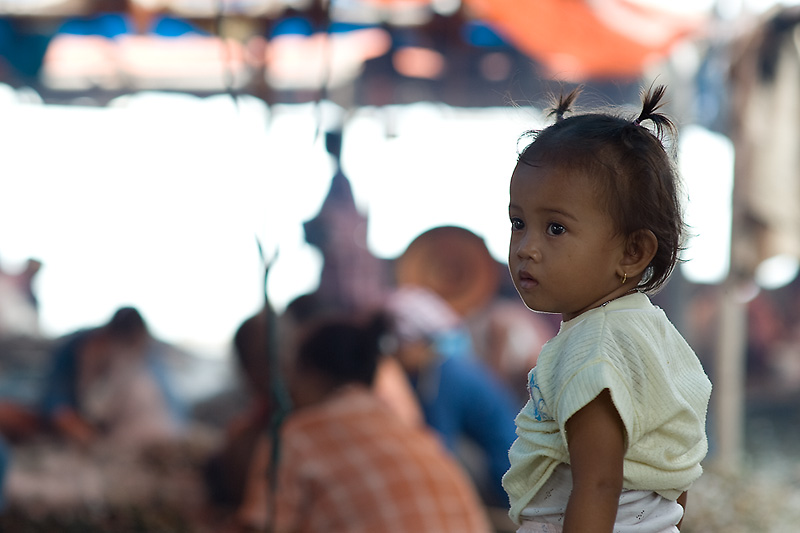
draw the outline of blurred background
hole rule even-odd
[[[231,343],[239,325],[263,308],[265,291],[278,314],[302,294],[331,292],[358,299],[347,287],[366,279],[377,292],[406,282],[426,285],[448,301],[471,327],[476,345],[492,360],[485,329],[497,320],[533,330],[533,347],[555,332],[551,317],[520,318],[519,304],[505,269],[508,236],[507,189],[522,132],[542,126],[550,96],[583,84],[582,106],[636,107],[641,90],[655,83],[668,85],[666,110],[679,124],[680,136],[674,148],[682,175],[691,238],[670,284],[656,299],[695,348],[716,385],[710,418],[711,463],[718,471],[689,526],[695,531],[785,530],[797,519],[800,350],[800,9],[791,2],[732,0],[328,0],[0,0],[0,337],[0,396],[23,405],[35,405],[43,384],[45,363],[55,340],[75,330],[106,323],[118,307],[133,306],[141,312],[153,336],[169,348],[169,371],[193,419],[219,425],[227,412],[214,400],[238,387]],[[704,510],[742,498],[753,522],[723,523]],[[771,472],[756,496],[734,483],[719,481],[748,469]],[[514,355],[520,369],[495,364],[516,376],[532,361],[526,353]],[[769,519],[753,508],[768,500],[773,506]],[[263,287],[265,260],[271,263],[268,285]]]

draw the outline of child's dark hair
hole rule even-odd
[[[524,148],[519,156],[519,163],[535,166],[551,165],[569,172],[579,173],[592,181],[619,233],[627,238],[640,230],[652,230],[658,241],[658,249],[639,286],[642,291],[656,293],[667,281],[677,261],[682,245],[684,226],[679,196],[677,171],[663,143],[668,134],[674,138],[676,130],[670,119],[658,111],[665,92],[665,86],[656,86],[643,93],[641,113],[633,119],[626,119],[611,113],[589,113],[564,117],[581,91],[579,87],[560,99],[549,115],[556,117],[556,122],[542,130],[526,132],[523,136],[532,137],[533,141]],[[642,122],[649,120],[655,127],[655,132],[642,126]]]
[[[373,381],[381,351],[381,342],[389,330],[389,319],[383,314],[375,314],[367,320],[336,318],[329,318],[311,328],[306,337],[298,347],[297,362],[301,369],[313,369],[325,375],[338,385],[358,383],[370,386]]]

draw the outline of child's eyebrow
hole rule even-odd
[[[570,219],[574,221],[578,221],[577,217],[571,213],[562,209],[554,208],[541,208],[538,210],[545,214],[552,215],[557,215],[565,217]]]
[[[577,217],[571,213],[565,210],[557,208],[551,208],[544,207],[536,209],[543,214],[551,216],[558,215],[576,222],[579,221]],[[510,203],[509,206],[509,211],[516,210],[521,210],[521,208],[518,204]]]

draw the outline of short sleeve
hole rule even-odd
[[[557,385],[553,390],[555,402],[553,415],[559,426],[566,445],[565,427],[567,420],[599,395],[604,389],[608,389],[615,407],[625,427],[626,447],[639,438],[635,388],[637,383],[642,383],[643,369],[637,361],[639,351],[633,342],[617,328],[610,327],[603,315],[596,315],[569,336],[562,352],[563,359],[559,364],[554,377]]]
[[[626,448],[636,433],[635,413],[631,393],[620,373],[609,361],[600,360],[593,362],[582,368],[565,383],[557,398],[556,417],[566,447],[566,422],[577,412],[597,397],[603,390],[608,389],[615,407],[625,427]]]

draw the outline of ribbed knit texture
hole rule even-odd
[[[502,482],[511,502],[510,517],[518,523],[520,513],[542,486],[559,463],[569,463],[565,425],[568,419],[605,389],[609,391],[626,430],[626,446],[623,487],[632,490],[652,490],[673,501],[702,474],[701,462],[707,453],[706,414],[712,387],[696,355],[660,308],[653,306],[646,294],[635,293],[613,301],[563,324],[558,334],[543,347],[536,366],[528,377],[533,396],[516,418],[518,436],[509,453],[511,465]]]

